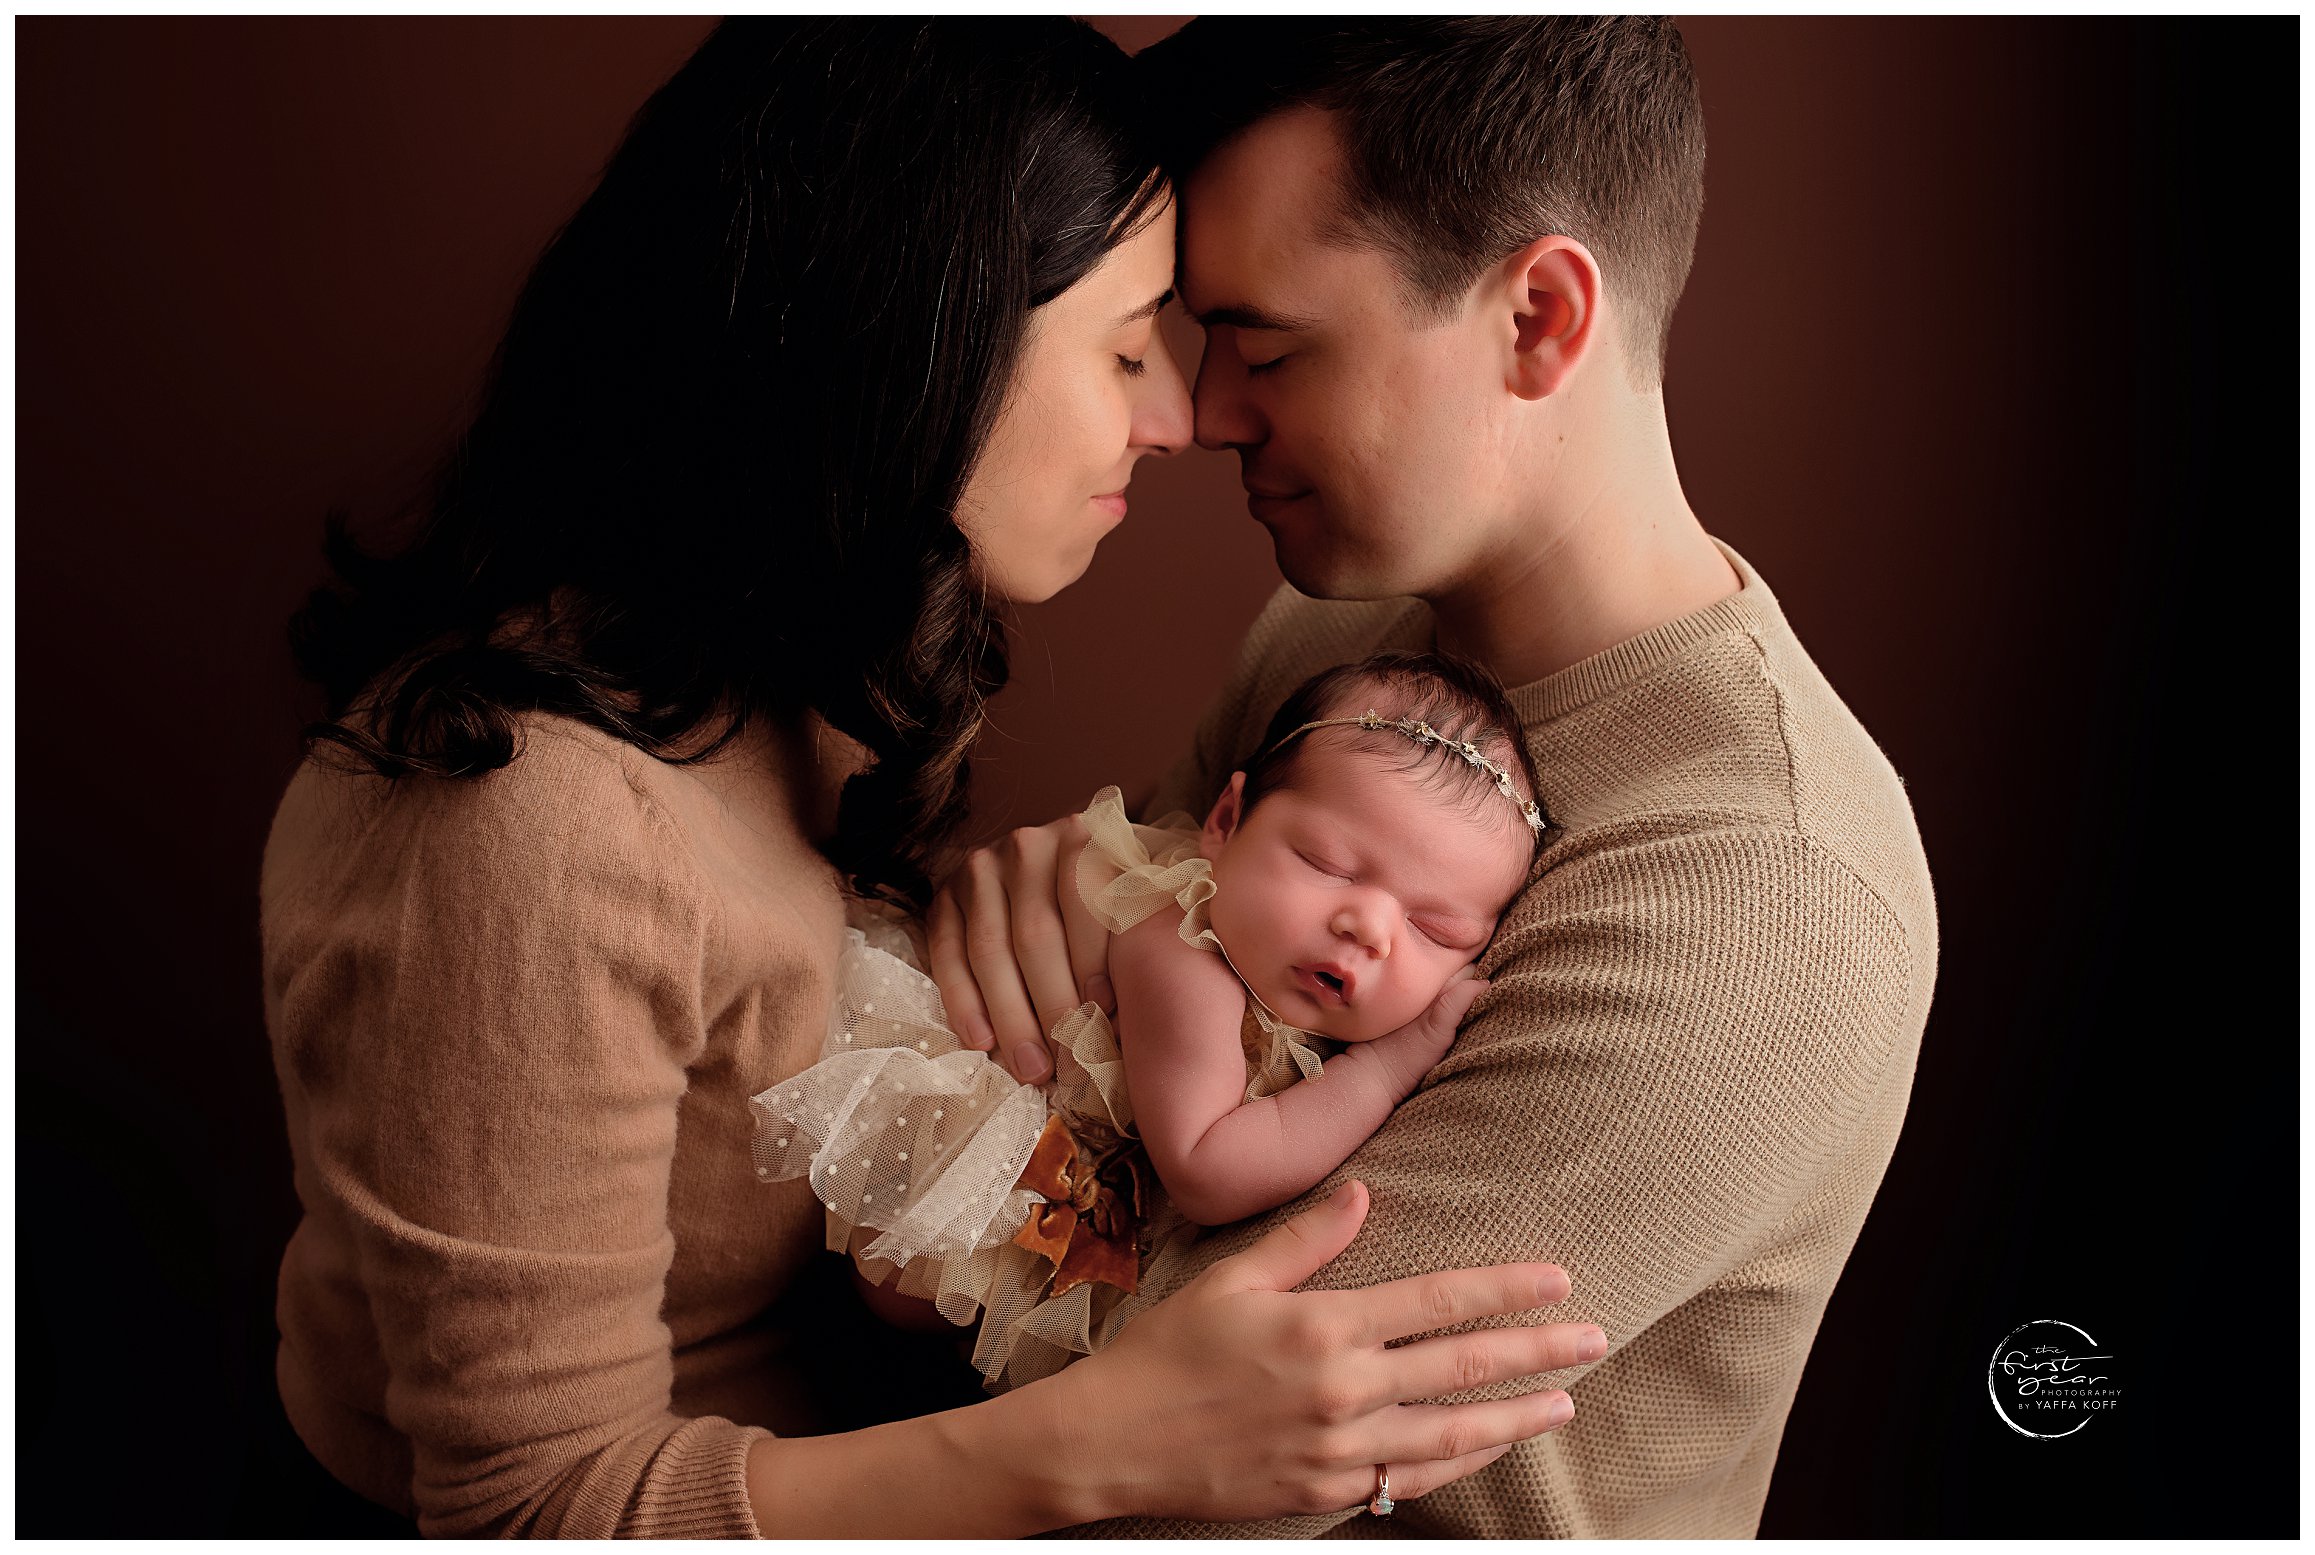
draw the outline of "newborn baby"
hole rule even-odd
[[[1076,886],[1087,908],[1110,932],[1116,1023],[1084,1004],[1052,1032],[1057,1067],[1050,1089],[1023,1085],[949,1033],[908,924],[858,913],[822,1060],[755,1099],[757,1174],[768,1181],[807,1174],[830,1213],[830,1243],[895,1292],[930,1299],[951,1323],[983,1322],[974,1359],[992,1384],[1025,1382],[1103,1344],[1124,1320],[1117,1304],[1211,1225],[1274,1208],[1322,1181],[1435,1066],[1483,984],[1472,968],[1534,864],[1544,825],[1515,713],[1486,673],[1445,655],[1393,653],[1321,673],[1288,697],[1247,769],[1234,774],[1201,826],[1184,815],[1134,827],[1113,787],[1089,806]]]
[[[1140,1134],[1172,1201],[1189,1219],[1216,1225],[1275,1207],[1319,1182],[1353,1151],[1443,1056],[1459,1018],[1484,985],[1459,995],[1451,1019],[1418,1020],[1449,986],[1469,976],[1503,909],[1524,884],[1541,835],[1532,774],[1501,691],[1473,670],[1434,657],[1398,657],[1328,670],[1298,690],[1277,713],[1260,752],[1216,800],[1196,841],[1211,877],[1134,924],[1114,906],[1113,855],[1089,846],[1079,866],[1080,894],[1115,935],[1110,953],[1118,1026]],[[1216,1034],[1236,1030],[1250,1006],[1255,1016],[1348,1046],[1305,1085],[1248,1101],[1238,1049]]]

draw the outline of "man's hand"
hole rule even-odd
[[[940,990],[952,1029],[967,1046],[995,1053],[1015,1077],[1027,1083],[1042,1082],[1054,1072],[1045,1037],[1072,1009],[1089,1000],[1113,1015],[1116,1008],[1107,973],[1108,933],[1086,910],[1076,891],[1074,871],[1088,834],[1079,817],[1073,815],[1036,827],[1021,828],[971,854],[942,885],[926,917],[932,976]]]

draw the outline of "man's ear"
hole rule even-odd
[[[1497,301],[1512,327],[1505,385],[1519,398],[1537,401],[1561,390],[1596,343],[1601,301],[1601,281],[1598,263],[1582,244],[1561,234],[1537,239],[1490,272]]]
[[[1242,770],[1233,773],[1229,782],[1210,811],[1200,836],[1200,854],[1210,862],[1214,860],[1237,828],[1243,813],[1243,792],[1246,775]]]

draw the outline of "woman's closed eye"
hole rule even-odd
[[[1141,378],[1147,371],[1147,356],[1157,342],[1154,326],[1138,325],[1110,337],[1114,358],[1119,368],[1130,378]]]

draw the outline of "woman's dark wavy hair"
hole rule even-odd
[[[705,760],[756,722],[817,712],[874,758],[844,789],[831,855],[859,891],[921,906],[933,857],[966,819],[969,746],[1006,669],[1003,633],[954,512],[1013,375],[1032,309],[1066,290],[1156,213],[1166,193],[1135,116],[1124,54],[1087,26],[1062,19],[938,19],[727,20],[642,110],[595,191],[546,250],[517,303],[474,420],[437,475],[409,542],[389,556],[365,553],[334,514],[324,548],[338,579],[313,595],[291,628],[300,669],[324,689],[327,719],[307,729],[309,748],[387,776],[475,777],[515,759],[522,715],[543,711],[580,720],[665,760]]]

